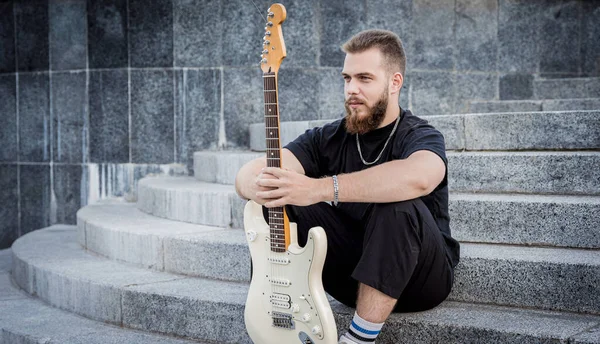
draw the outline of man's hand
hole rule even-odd
[[[314,179],[291,170],[272,167],[265,167],[258,176],[256,181],[259,191],[256,193],[257,203],[264,204],[266,208],[278,207],[290,204],[290,205],[307,206],[326,200],[328,190],[333,196],[333,187],[331,184],[331,189],[325,185],[327,179]]]

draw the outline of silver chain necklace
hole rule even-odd
[[[359,140],[358,133],[356,135],[356,139],[357,147],[360,158],[364,164],[368,166],[376,163],[381,157],[384,151],[396,130],[400,120],[401,114],[397,117],[394,127],[385,143],[385,144],[383,148],[375,160],[371,162],[367,162],[363,157],[360,146]]]

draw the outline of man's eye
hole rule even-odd
[[[367,76],[361,76],[361,80],[370,80],[371,78]]]

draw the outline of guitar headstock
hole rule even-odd
[[[268,10],[268,21],[265,27],[265,35],[263,38],[263,48],[261,56],[261,68],[264,73],[271,72],[277,72],[282,61],[286,56],[286,49],[282,33],[281,24],[286,20],[286,8],[281,4],[277,3],[272,5]]]

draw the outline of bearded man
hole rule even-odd
[[[454,269],[459,259],[459,244],[450,235],[448,207],[447,168],[444,138],[438,130],[406,109],[401,109],[398,101],[404,78],[406,59],[401,41],[395,33],[382,30],[368,30],[358,33],[341,47],[346,54],[343,71],[346,117],[323,126],[309,130],[282,149],[282,169],[266,167],[266,158],[259,158],[243,166],[236,177],[236,190],[241,197],[253,200],[267,208],[285,206],[290,221],[298,223],[298,244],[305,245],[309,228],[320,225],[327,232],[328,250],[323,272],[323,284],[326,291],[337,300],[356,309],[350,329],[340,337],[340,343],[373,343],[391,312],[413,312],[431,309],[446,299],[453,285]]]

